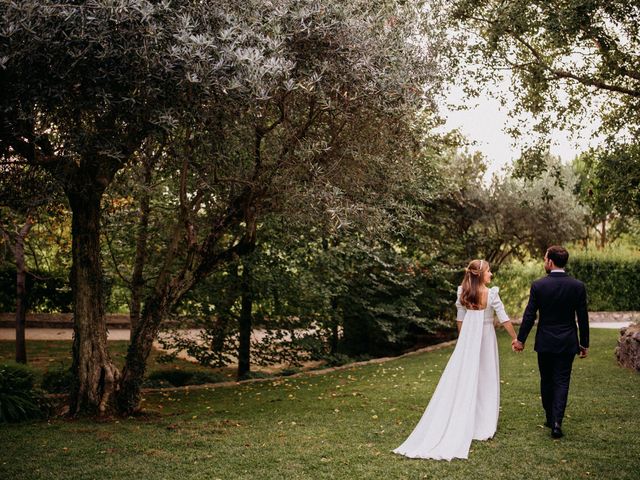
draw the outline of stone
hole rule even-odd
[[[640,372],[640,323],[636,323],[620,329],[620,335],[615,352],[616,357],[619,364],[624,367],[634,369]]]

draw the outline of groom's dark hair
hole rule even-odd
[[[564,247],[558,246],[550,246],[547,250],[546,255],[548,259],[552,261],[558,268],[564,268],[568,261],[569,257],[569,253]]]

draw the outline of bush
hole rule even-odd
[[[48,406],[44,397],[39,391],[34,388],[34,374],[29,368],[23,365],[15,364],[4,364],[0,366],[0,423],[6,423],[17,422],[31,419],[42,418],[45,416]]]
[[[570,258],[567,270],[573,276],[586,284],[590,311],[640,311],[640,284],[637,280],[640,276],[640,255],[629,252],[618,253],[609,251],[588,254],[584,253],[576,254]]]
[[[74,378],[70,368],[62,366],[48,371],[43,375],[41,386],[44,391],[51,393],[70,393]]]
[[[599,251],[594,253],[572,252],[566,269],[569,274],[586,284],[590,311],[640,311],[640,283],[636,281],[640,276],[640,254],[629,252]],[[500,287],[500,295],[508,314],[516,318],[521,317],[527,304],[530,286],[533,281],[545,275],[541,261],[531,261],[524,263],[516,261],[502,267],[496,274],[493,284]]]
[[[345,354],[339,353],[329,354],[324,357],[326,365],[321,368],[328,367],[335,367],[344,365],[350,363],[354,362],[354,359]]]
[[[164,369],[152,372],[147,378],[144,383],[144,387],[149,388],[178,387],[188,385],[198,385],[210,383],[217,383],[225,380],[224,376],[218,373],[201,371],[170,369]]]
[[[240,380],[259,379],[269,378],[273,377],[273,374],[268,373],[259,371],[252,371],[245,373]]]

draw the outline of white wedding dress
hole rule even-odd
[[[499,296],[497,286],[489,290],[486,309],[480,310],[467,310],[460,302],[461,287],[458,287],[458,297],[456,303],[458,311],[457,320],[463,322],[456,346],[427,407],[420,421],[404,443],[392,452],[412,458],[422,458],[450,460],[454,458],[467,458],[472,439],[485,440],[491,438],[496,433],[499,409],[499,363],[496,336],[493,323],[494,311],[501,323],[509,320]]]

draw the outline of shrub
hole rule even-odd
[[[572,251],[566,272],[586,284],[590,311],[640,311],[640,283],[635,280],[640,277],[640,255],[627,251],[601,251],[590,253]],[[545,275],[541,261],[519,262],[515,261],[500,268],[494,279],[494,284],[500,286],[500,295],[508,314],[516,318],[522,316],[527,303],[531,282]]]
[[[356,360],[345,354],[339,353],[331,354],[326,355],[323,359],[324,359],[326,363],[325,367],[335,367],[344,365],[355,361]]]
[[[273,377],[273,374],[268,373],[259,371],[252,371],[245,373],[239,380],[259,379],[269,378]]]
[[[63,366],[59,367],[48,371],[43,376],[41,386],[44,391],[51,393],[70,393],[74,378],[70,368]]]
[[[221,374],[212,372],[185,370],[171,369],[164,369],[152,372],[147,378],[144,383],[144,387],[149,388],[175,387],[189,385],[199,385],[209,383],[216,383],[226,380]]]
[[[278,375],[283,376],[290,376],[301,372],[302,371],[300,368],[294,367],[288,367],[284,368],[278,372]]]
[[[16,422],[44,417],[48,407],[47,403],[41,393],[34,388],[34,374],[29,368],[23,365],[15,364],[4,364],[0,366],[0,423],[5,423]]]
[[[586,284],[590,311],[640,311],[640,284],[637,280],[640,276],[640,255],[629,252],[618,253],[609,251],[604,252],[584,253],[576,254],[570,258],[567,271],[572,275]]]
[[[189,384],[194,385],[198,385],[212,383],[218,383],[227,380],[222,374],[217,373],[213,372],[199,371],[193,371]]]
[[[26,276],[28,301],[31,311],[38,312],[72,312],[72,294],[68,282],[66,274],[53,274],[47,271],[31,270],[31,275]],[[15,310],[15,291],[16,273],[15,268],[0,268],[0,311],[11,312]]]

